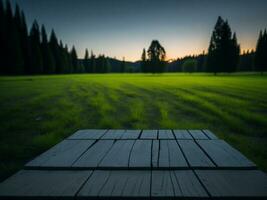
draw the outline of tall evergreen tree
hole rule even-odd
[[[54,57],[55,65],[55,73],[59,74],[60,73],[62,72],[62,61],[60,55],[61,57],[61,55],[60,51],[57,37],[54,30],[52,28],[51,36],[50,34],[50,39],[49,43],[53,57]]]
[[[89,55],[88,49],[86,49],[85,52],[84,60],[84,64],[85,72],[89,73],[90,71]]]
[[[91,51],[90,62],[90,72],[92,73],[96,73],[96,57],[93,52],[94,51]]]
[[[71,56],[73,71],[73,73],[79,73],[78,62],[77,53],[75,47],[73,46],[71,50]]]
[[[216,74],[218,72],[230,72],[234,71],[237,67],[237,65],[239,54],[240,48],[238,44],[237,45],[237,40],[235,34],[232,36],[231,28],[230,27],[228,23],[228,21],[225,21],[219,16],[212,34],[208,51],[207,66],[208,71],[213,72]]]
[[[32,27],[30,31],[30,38],[31,54],[32,58],[31,59],[32,61],[31,68],[32,66],[31,73],[35,74],[39,74],[43,73],[43,61],[41,49],[40,31],[39,26],[36,20],[34,20]]]
[[[148,72],[147,67],[147,62],[146,53],[146,49],[144,48],[142,53],[141,60],[141,71],[144,72]]]
[[[0,74],[5,74],[7,73],[6,62],[6,53],[7,45],[6,40],[7,42],[6,35],[6,14],[2,0],[0,0],[0,47],[1,45],[0,52]]]
[[[7,61],[6,66],[7,64],[7,73],[12,74],[22,74],[23,72],[23,67],[24,63],[20,43],[19,31],[17,26],[16,25],[17,23],[14,17],[12,12],[12,8],[10,2],[7,0],[6,3],[6,32],[7,30],[6,38],[8,42],[7,47],[7,58],[6,56]]]
[[[48,74],[52,74],[55,73],[55,63],[54,58],[51,51],[50,46],[48,42],[47,34],[44,25],[42,25],[41,30],[41,35],[42,41],[41,45],[42,55],[43,59],[44,73]]]
[[[19,30],[20,33],[21,43],[22,52],[24,60],[24,72],[25,74],[29,74],[30,72],[31,58],[30,54],[31,54],[30,50],[30,46],[28,34],[28,28],[26,22],[25,15],[23,11],[21,11],[21,22]]]
[[[254,63],[255,67],[255,70],[260,72],[262,73],[267,70],[267,38],[267,34],[266,29],[264,32],[260,31],[260,34],[257,43],[255,55],[255,59]]]

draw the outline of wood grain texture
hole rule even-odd
[[[127,198],[125,199],[132,198],[150,198],[150,188],[151,172],[146,170],[142,171],[143,170],[134,171],[136,170],[125,171],[127,170],[114,170],[110,171],[95,171],[78,194],[78,197],[97,198]]]
[[[109,130],[100,138],[103,139],[120,139],[126,131],[127,130]]]
[[[200,168],[215,167],[215,166],[212,162],[202,150],[195,142],[194,140],[178,140],[178,142],[188,162],[190,166],[196,168]]]
[[[158,137],[158,130],[143,130],[141,135],[140,138],[141,139],[157,139]]]
[[[241,167],[253,168],[256,166],[253,162],[249,160],[237,150],[230,146],[229,144],[222,140],[197,140],[196,142],[200,145],[218,167],[230,167],[236,168]]]
[[[104,168],[128,168],[128,164],[131,151],[132,148],[135,141],[133,140],[117,140],[106,155],[101,162],[100,161],[99,167]]]
[[[125,130],[127,131],[123,134],[121,139],[138,139],[140,135],[141,131],[142,130]]]
[[[151,168],[151,154],[152,144],[152,140],[136,140],[133,146],[130,156],[129,163],[129,167],[132,168]]]
[[[192,199],[199,198],[208,197],[208,196],[204,189],[194,174],[191,170],[154,170],[152,172],[151,193],[151,197],[154,198],[163,198],[165,199],[177,197],[184,198],[194,198]]]
[[[114,144],[114,140],[98,140],[97,142],[84,153],[72,166],[75,167],[95,168],[99,165],[100,162],[109,151],[113,145]]]
[[[188,166],[188,165],[176,141],[177,140],[160,140],[159,155],[158,167],[161,168],[171,168],[169,167],[176,168],[187,168]]]
[[[202,130],[209,139],[218,139],[218,137],[213,133],[209,130]]]
[[[236,198],[243,199],[241,198],[249,199],[247,198],[254,199],[257,197],[262,197],[262,199],[267,198],[267,175],[261,171],[255,170],[196,170],[196,173],[200,180],[208,190],[212,197],[225,198],[232,199]]]
[[[84,170],[80,171],[62,171],[58,170],[56,171],[48,170],[50,171],[40,170],[22,170],[17,173],[2,183],[0,185],[0,198],[9,197],[32,198],[36,197],[43,198],[47,197],[54,198],[62,197],[60,198],[69,197],[74,197],[76,193],[81,187],[85,182],[92,172],[93,171],[88,171]]]
[[[175,138],[179,140],[183,139],[187,140],[188,139],[193,139],[193,138],[190,133],[186,130],[173,130],[173,132],[175,136]]]
[[[198,140],[203,140],[201,139],[205,140],[208,140],[209,138],[200,130],[188,130],[191,135],[193,138],[193,139]]]
[[[104,135],[107,130],[105,129],[101,130],[103,129],[86,129],[84,130],[79,130],[69,137],[66,139],[80,139],[78,140],[85,139],[99,139]]]
[[[173,130],[159,130],[158,133],[158,139],[175,139],[173,134],[172,131]]]
[[[64,140],[58,144],[26,164],[26,167],[71,167],[74,162],[96,141],[94,140]]]

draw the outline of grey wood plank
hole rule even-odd
[[[140,135],[141,131],[142,130],[125,130],[127,131],[123,134],[121,139],[138,139]]]
[[[195,139],[202,140],[200,139],[208,140],[209,138],[200,130],[188,130],[190,134],[191,134],[194,139]]]
[[[114,140],[98,140],[95,144],[84,153],[72,166],[75,167],[83,167],[94,168],[98,166],[100,162],[108,152],[111,148],[114,142]]]
[[[58,144],[42,154],[31,161],[24,166],[28,167],[70,167],[95,141],[96,140],[64,140]]]
[[[165,199],[177,197],[178,198],[199,198],[208,197],[208,195],[203,188],[197,178],[191,170],[153,170],[152,172],[151,197],[154,198],[167,198]]]
[[[54,171],[50,170],[49,171],[41,170],[22,170],[17,173],[5,181],[0,184],[0,198],[14,197],[21,198],[36,198],[49,197],[53,198],[62,197],[74,197],[78,191],[85,182],[92,172],[92,171],[83,170],[81,171],[70,171],[66,170],[62,171],[58,170]]]
[[[196,173],[200,180],[204,185],[207,189],[211,196],[211,197],[233,199],[231,198],[240,199],[244,198],[247,199],[253,199],[257,197],[267,198],[267,175],[261,171],[255,170],[196,170]]]
[[[150,198],[150,188],[151,172],[147,170],[129,170],[131,171],[125,170],[117,170],[107,171],[95,171],[78,194],[78,197],[93,198]]]
[[[120,168],[128,168],[128,165],[130,153],[133,145],[135,141],[133,140],[117,140],[113,145],[109,151],[100,163],[99,166],[99,167],[106,168],[115,168],[113,167]]]
[[[202,130],[209,139],[218,139],[218,137],[213,133],[209,130]]]
[[[158,139],[175,139],[173,134],[172,131],[173,130],[159,130],[158,133]]]
[[[185,140],[189,139],[193,139],[193,138],[190,133],[186,130],[173,130],[175,137],[175,138],[180,140],[181,139],[187,139]]]
[[[161,168],[187,168],[188,166],[188,165],[176,141],[177,140],[160,140],[159,157],[159,162],[158,166]]]
[[[246,167],[250,168],[252,167],[256,167],[256,166],[253,162],[249,160],[237,150],[230,146],[229,144],[222,140],[197,140],[196,142],[200,145],[218,167]]]
[[[151,161],[153,169],[155,166],[156,168],[158,167],[159,157],[159,140],[153,140],[152,147],[152,161]]]
[[[141,139],[157,139],[158,137],[158,131],[156,130],[143,130],[141,134],[140,140]]]
[[[133,146],[130,156],[129,163],[129,167],[132,168],[150,168],[151,166],[151,156],[152,140],[136,140]]]
[[[198,167],[196,168],[203,167],[215,167],[215,166],[205,153],[202,150],[195,142],[194,140],[178,140],[178,142],[188,162],[191,167]]]
[[[102,129],[104,130],[100,129],[86,129],[84,130],[79,130],[69,137],[66,139],[98,139],[102,137],[105,133],[108,130]]]
[[[100,138],[102,139],[120,139],[122,137],[126,130],[110,130],[108,131],[104,134],[105,135]]]

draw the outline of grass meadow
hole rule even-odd
[[[22,167],[26,162],[52,146],[79,129],[91,128],[130,129],[209,129],[238,149],[257,164],[261,170],[267,171],[267,76],[248,74],[238,74],[213,76],[208,74],[173,74],[160,75],[140,74],[72,75],[48,76],[0,77],[0,181]]]

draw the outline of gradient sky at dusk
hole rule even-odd
[[[80,58],[84,56],[85,48],[92,49],[96,54],[103,53],[108,56],[120,59],[124,56],[126,60],[134,61],[140,59],[141,53],[143,48],[147,48],[153,39],[158,39],[167,52],[167,58],[176,58],[191,54],[197,54],[208,48],[211,33],[218,16],[219,15],[229,20],[232,30],[236,32],[242,49],[248,49],[255,48],[256,42],[260,29],[267,28],[267,0],[160,0],[57,0],[10,0],[14,3],[17,2],[24,11],[29,25],[36,19],[39,23],[46,26],[48,31],[54,28],[58,37],[70,46],[75,45]]]

